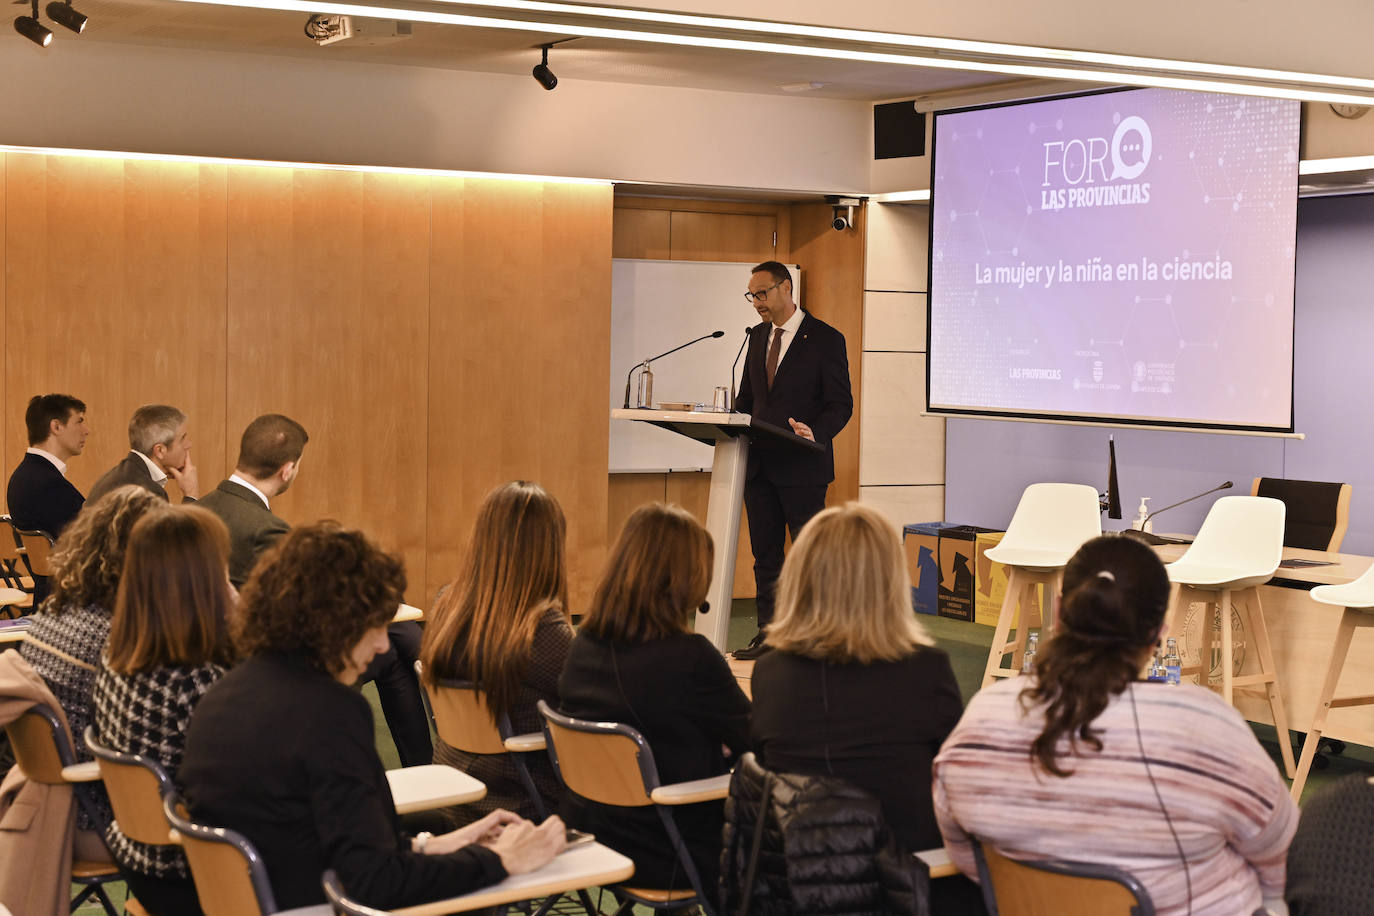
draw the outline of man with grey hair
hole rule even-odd
[[[191,447],[186,416],[180,409],[165,405],[145,405],[135,411],[128,427],[131,453],[97,481],[87,498],[87,503],[93,503],[105,494],[120,486],[138,485],[167,500],[165,485],[169,477],[177,482],[185,501],[194,501],[200,495],[197,471],[190,458]]]

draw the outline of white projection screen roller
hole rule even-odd
[[[942,113],[936,115],[931,209],[927,408],[934,413],[1154,425],[1280,433],[1293,431],[1293,316],[1300,103],[1154,88],[1101,92]]]

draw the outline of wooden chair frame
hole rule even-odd
[[[264,862],[250,841],[240,833],[229,829],[204,826],[190,820],[179,797],[174,792],[163,799],[164,815],[171,826],[171,841],[183,846],[206,916],[271,916],[278,911]],[[244,874],[233,874],[225,866],[231,861],[214,853],[225,851],[238,858]],[[244,907],[250,900],[257,912],[251,914]],[[216,885],[213,890],[202,885],[208,879]],[[229,895],[222,893],[226,880],[230,883]]]
[[[1331,709],[1374,705],[1374,695],[1349,695],[1337,697],[1336,692],[1342,671],[1347,660],[1354,633],[1357,629],[1374,627],[1374,608],[1345,607],[1332,648],[1316,709],[1303,744],[1290,792],[1293,802],[1299,801],[1323,735]],[[1374,731],[1366,729],[1355,731],[1346,726],[1343,731],[1353,740],[1368,744],[1374,743]]]
[[[99,781],[98,767],[77,762],[64,717],[45,704],[38,703],[6,726],[17,764],[26,777],[35,782],[52,785]],[[104,883],[123,880],[116,866],[106,862],[73,862],[72,882],[84,887],[70,902],[73,912],[92,896],[98,900],[108,916],[118,916],[118,911],[104,889]],[[101,818],[90,801],[80,792],[74,792],[75,799],[93,822],[100,823]]]
[[[629,913],[635,903],[659,910],[698,904],[708,916],[716,916],[715,903],[702,886],[700,876],[686,849],[671,811],[671,806],[724,798],[728,791],[728,776],[662,786],[651,748],[639,732],[627,724],[577,719],[554,711],[544,700],[538,701],[538,708],[543,717],[547,748],[556,774],[569,791],[602,804],[626,807],[654,806],[695,894],[690,895],[619,885],[610,890],[625,899],[616,916]]]
[[[1156,916],[1153,901],[1141,882],[1125,871],[1106,865],[1062,860],[1022,861],[1009,858],[975,840],[973,846],[984,900],[989,916],[1140,916]],[[1017,891],[1028,885],[1041,885],[1044,892],[1030,899],[1011,894],[1008,883],[1018,884]]]
[[[17,532],[9,515],[2,515],[0,519],[0,580],[10,587],[18,589],[31,596],[34,590],[33,581],[26,573],[27,566],[20,568],[24,561],[24,552]]]
[[[87,747],[96,759],[119,826],[124,835],[137,842],[159,845],[169,845],[171,827],[163,809],[163,801],[175,793],[175,788],[162,765],[148,757],[118,751],[101,743],[95,734],[93,726],[87,726],[84,736]]]

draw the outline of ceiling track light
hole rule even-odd
[[[54,22],[78,34],[83,32],[89,18],[73,8],[70,1],[62,2],[54,0],[47,5],[46,10],[48,17]]]
[[[548,53],[554,43],[547,43],[540,46],[542,53],[541,63],[534,66],[532,70],[532,77],[546,90],[551,91],[556,88],[558,81],[557,77],[548,66]]]
[[[14,28],[18,33],[41,47],[45,48],[51,44],[53,37],[53,33],[38,21],[38,0],[32,0],[32,16],[18,16],[14,21]]]

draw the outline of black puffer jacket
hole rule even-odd
[[[839,778],[782,773],[768,774],[750,753],[743,756],[734,771],[726,804],[721,874],[721,916],[740,914],[757,817],[768,779],[772,782],[748,912],[752,916],[805,916],[809,914],[883,916],[890,914],[928,915],[929,875],[925,864],[899,849],[884,821],[880,803],[873,796]]]

